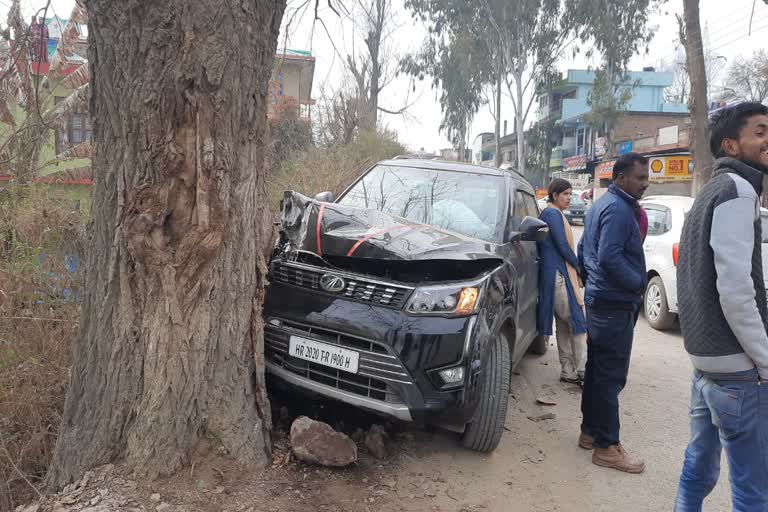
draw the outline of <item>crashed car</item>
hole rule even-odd
[[[463,164],[423,160],[390,160],[373,166],[334,201],[328,192],[313,199],[287,191],[281,202],[281,235],[271,259],[264,309],[266,370],[270,380],[401,420],[438,425],[461,433],[464,446],[484,453],[494,450],[500,441],[506,416],[511,371],[528,350],[541,354],[547,350],[547,340],[537,336],[536,321],[538,269],[536,241],[547,236],[547,225],[538,219],[539,212],[531,184],[514,172]]]

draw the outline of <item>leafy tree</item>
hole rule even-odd
[[[429,25],[429,35],[421,51],[402,60],[401,69],[421,80],[431,75],[433,88],[441,90],[439,97],[443,114],[440,129],[447,135],[453,146],[463,152],[471,120],[482,105],[482,89],[489,84],[495,84],[494,101],[498,107],[501,101],[502,71],[498,65],[500,56],[498,37],[488,25],[486,16],[481,6],[475,3],[461,0],[406,0],[406,6],[411,9],[415,17]],[[501,155],[498,149],[500,138],[500,116],[496,115],[496,150],[497,163]]]
[[[602,0],[566,0],[566,5],[579,27],[579,35],[582,42],[591,46],[588,56],[595,52],[600,56],[601,62],[596,74],[596,82],[592,100],[592,111],[591,124],[601,125],[605,131],[608,148],[611,148],[611,132],[614,122],[626,103],[629,62],[634,55],[647,50],[655,31],[649,24],[649,18],[667,0],[627,0],[620,2],[613,2]]]
[[[545,82],[565,50],[574,42],[579,26],[579,20],[573,16],[563,0],[518,0],[514,2],[499,0],[481,0],[480,2],[498,38],[501,50],[503,73],[508,92],[512,100],[515,117],[515,131],[517,139],[517,167],[520,172],[525,172],[526,162],[525,126],[536,97],[534,89],[539,84]]]

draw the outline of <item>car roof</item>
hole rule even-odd
[[[654,196],[644,197],[641,201],[641,203],[656,203],[665,204],[669,205],[676,204],[683,206],[690,206],[695,200],[691,197],[686,196],[664,195],[658,195]]]
[[[510,176],[519,180],[527,180],[515,170],[504,170],[493,167],[488,167],[472,164],[452,161],[424,159],[401,158],[381,161],[376,165],[383,165],[436,170],[440,170],[497,176]]]

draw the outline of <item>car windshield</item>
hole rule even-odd
[[[499,226],[503,208],[503,180],[500,176],[384,165],[379,165],[372,169],[339,199],[338,203],[348,206],[378,210],[393,216],[454,231],[474,238],[497,242],[504,227]]]

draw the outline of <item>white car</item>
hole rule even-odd
[[[652,327],[658,330],[667,330],[673,327],[678,310],[676,270],[680,238],[685,217],[693,205],[694,199],[690,197],[678,196],[650,196],[640,202],[647,212],[649,221],[648,234],[644,244],[644,250],[649,281],[644,298],[644,311],[647,320]],[[763,257],[764,277],[768,268],[768,210],[762,209],[761,213],[763,238]],[[768,290],[768,279],[765,286]]]

